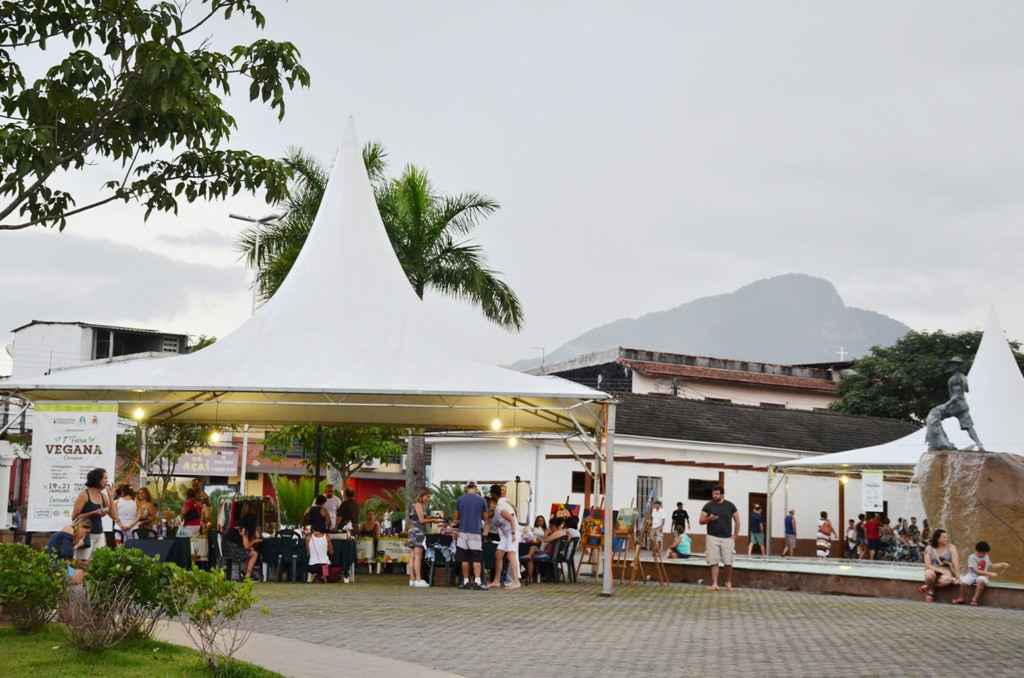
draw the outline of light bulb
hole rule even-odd
[[[493,431],[497,431],[501,430],[502,426],[502,422],[500,418],[496,417],[491,422],[491,428]]]
[[[848,484],[849,477],[846,475],[842,475],[840,478],[841,483],[844,485]]]
[[[509,437],[507,441],[508,446],[511,447],[517,447],[518,443],[519,442],[517,437],[513,435],[513,436]]]
[[[140,421],[145,418],[145,411],[140,407],[134,410],[132,415],[135,420]]]
[[[212,431],[209,435],[209,442],[214,445],[220,441],[220,435],[218,431]]]

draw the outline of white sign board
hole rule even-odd
[[[862,511],[869,512],[882,512],[884,509],[884,479],[883,472],[879,471],[864,471],[861,473],[862,501]]]
[[[35,407],[27,520],[27,530],[44,532],[60,530],[70,522],[72,508],[78,495],[83,490],[87,473],[95,468],[103,468],[107,471],[109,483],[113,486],[116,455],[117,405],[113,403],[74,403],[36,402]]]
[[[201,448],[185,454],[179,458],[174,470],[176,475],[187,476],[233,476],[239,474],[238,461],[238,455],[234,448],[221,449],[217,448]]]

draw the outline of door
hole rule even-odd
[[[762,520],[762,536],[765,536],[765,527],[767,498],[767,494],[763,493],[748,493],[748,511],[746,527],[748,534],[748,539],[752,540],[753,536],[750,530],[754,508],[755,506],[759,506]],[[762,540],[762,544],[754,546],[754,551],[764,556],[765,552]]]

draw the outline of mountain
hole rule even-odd
[[[620,346],[755,361],[789,364],[834,361],[841,346],[852,358],[862,355],[875,345],[890,345],[911,329],[907,325],[876,312],[847,306],[830,281],[802,274],[786,274],[754,282],[729,293],[700,298],[668,310],[650,313],[636,318],[620,319],[587,331],[546,356],[548,366],[584,354]],[[539,360],[523,360],[512,366],[517,369],[529,369],[538,365]]]

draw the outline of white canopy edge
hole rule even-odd
[[[987,450],[1002,452],[1024,452],[1024,379],[1018,366],[994,308],[989,311],[981,342],[968,375],[969,390],[967,398],[976,430]],[[926,450],[924,427],[912,433],[889,443],[773,464],[780,471],[831,472],[837,474],[858,472],[862,470],[890,470],[911,473]],[[945,421],[943,425],[951,441],[961,449],[973,444],[968,435],[960,430],[955,419]]]

